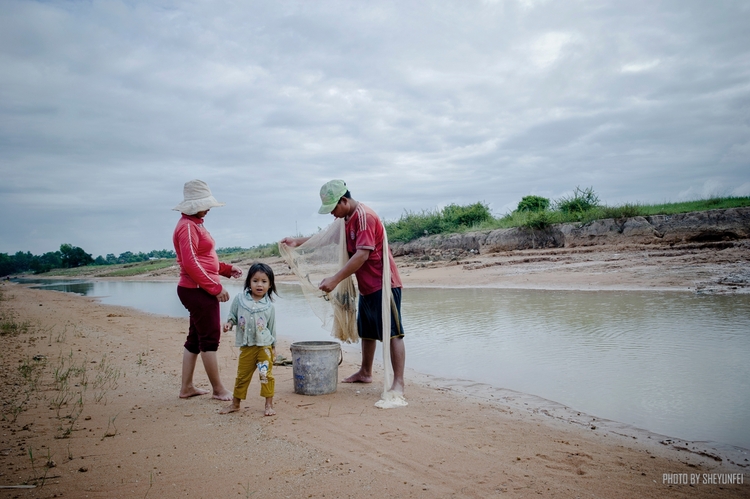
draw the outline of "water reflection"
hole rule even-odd
[[[404,292],[403,310],[407,339],[407,366],[427,374],[472,380],[544,397],[599,417],[616,420],[670,436],[692,440],[711,440],[750,448],[750,362],[750,296],[704,296],[681,293],[641,292],[591,292],[473,289],[409,289]],[[151,282],[81,281],[54,282],[42,281],[45,288],[100,297],[103,303],[133,307],[151,313],[184,317],[188,315],[176,296],[174,283]],[[330,340],[296,286],[279,282],[280,295],[276,301],[279,333],[293,340]],[[239,282],[229,287],[232,296],[242,290]],[[223,303],[222,318],[230,306]]]

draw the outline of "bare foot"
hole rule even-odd
[[[403,382],[400,382],[394,381],[390,391],[403,395],[404,393],[404,387]]]
[[[265,409],[265,413],[264,411],[265,416],[272,416],[276,414],[276,413],[273,407],[273,403],[272,398],[267,398],[266,400]]]
[[[367,376],[361,373],[362,372],[358,372],[341,381],[344,383],[372,383],[372,376]]]
[[[209,393],[209,391],[207,390],[198,389],[194,387],[190,387],[190,388],[180,392],[179,397],[182,398],[188,398],[196,396],[204,395]]]
[[[233,403],[232,403],[219,411],[219,414],[226,414],[239,411],[240,410],[240,406]]]
[[[233,397],[232,393],[228,391],[223,391],[225,392],[218,393],[214,393],[212,397],[214,399],[222,401],[230,401],[234,398]]]

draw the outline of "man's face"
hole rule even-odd
[[[345,201],[344,203],[345,198],[340,198],[337,204],[334,208],[331,213],[335,218],[345,218],[347,214],[347,207]]]

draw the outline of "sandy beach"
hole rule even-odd
[[[256,379],[239,414],[219,415],[224,403],[206,396],[178,399],[180,369],[187,319],[168,318],[101,304],[92,299],[4,282],[0,301],[3,417],[0,447],[0,497],[203,497],[344,498],[395,497],[552,497],[575,498],[750,497],[748,460],[728,459],[688,442],[671,442],[631,433],[614,423],[555,417],[555,413],[527,408],[523,395],[487,397],[485,391],[407,371],[407,407],[388,410],[374,408],[382,388],[380,371],[373,385],[339,384],[336,393],[314,397],[294,394],[291,366],[275,366],[277,416],[265,417]],[[668,254],[661,250],[551,251],[488,255],[451,262],[399,260],[405,286],[474,286],[588,289],[669,289],[690,292],[746,292],[739,278],[748,272],[748,249],[735,247],[726,253],[714,250]],[[233,386],[238,351],[233,345],[234,332],[224,334],[218,356],[225,385]],[[346,351],[339,380],[356,370],[360,355]],[[195,383],[205,388],[209,384],[199,361]],[[289,341],[280,337],[278,353],[290,358]],[[169,269],[149,278],[175,279]],[[282,262],[271,261],[277,273],[285,274]]]

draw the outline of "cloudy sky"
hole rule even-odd
[[[261,245],[297,233],[309,234],[330,223],[330,216],[317,215],[319,186],[333,177],[345,179],[355,198],[368,203],[385,219],[396,220],[405,212],[485,201],[497,216],[512,210],[524,195],[535,194],[554,199],[570,194],[576,186],[592,187],[605,204],[676,201],[716,195],[750,195],[750,4],[746,0],[602,1],[549,0],[327,1],[153,1],[123,0],[55,1],[3,0],[0,25],[0,252],[30,251],[35,254],[57,250],[62,242],[79,246],[93,255],[171,248],[171,233],[180,214],[170,210],[181,201],[183,184],[194,177],[207,181],[224,207],[212,210],[205,222],[220,247]]]

